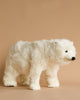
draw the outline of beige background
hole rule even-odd
[[[0,91],[0,99],[3,100],[12,100],[16,99],[23,100],[46,100],[71,100],[80,100],[80,95],[79,97],[80,91],[80,63],[79,59],[80,53],[80,1],[78,0],[0,0],[0,84],[1,82]],[[39,91],[33,91],[28,89],[28,87],[25,87],[19,86],[15,88],[5,87],[3,86],[2,81],[3,73],[5,64],[5,60],[8,53],[8,48],[14,43],[19,40],[24,40],[31,41],[45,39],[50,39],[54,38],[66,38],[71,40],[74,41],[77,51],[77,60],[68,65],[63,67],[61,67],[61,69],[59,72],[59,77],[61,84],[60,88],[49,88],[45,87],[47,86],[44,78],[42,77],[46,76],[43,74],[41,79],[41,83],[42,89]]]

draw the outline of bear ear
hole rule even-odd
[[[59,44],[58,40],[57,42],[56,40],[54,43],[55,46],[58,46]]]
[[[57,42],[54,43],[57,44]]]
[[[54,42],[56,46],[57,45],[59,44],[59,41],[56,41]]]
[[[63,46],[61,42],[60,41],[56,41],[54,42],[55,46],[59,46],[57,47]]]

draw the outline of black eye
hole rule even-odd
[[[67,50],[64,52],[67,53],[69,51]]]

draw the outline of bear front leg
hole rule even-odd
[[[39,82],[41,73],[42,72],[40,68],[40,66],[34,66],[36,67],[32,66],[30,72],[30,89],[35,90],[39,90],[40,88]]]
[[[59,66],[57,65],[53,66],[52,66],[48,68],[46,72],[47,76],[48,87],[59,87],[60,85],[57,74],[59,69]]]

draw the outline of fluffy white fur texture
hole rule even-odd
[[[19,41],[13,45],[11,47],[9,50],[8,57],[7,57],[5,70],[3,80],[5,86],[17,86],[16,78],[21,74],[24,74],[25,76],[25,80],[23,84],[25,85],[26,84],[30,86],[30,89],[36,90],[40,89],[39,81],[40,79],[41,72],[45,70],[46,72],[48,84],[48,87],[59,87],[59,82],[57,74],[60,65],[68,64],[70,62],[74,60],[75,59],[71,59],[74,58],[76,54],[75,46],[74,48],[73,42],[66,39],[53,39],[49,40],[44,40],[31,42],[23,41]]]

